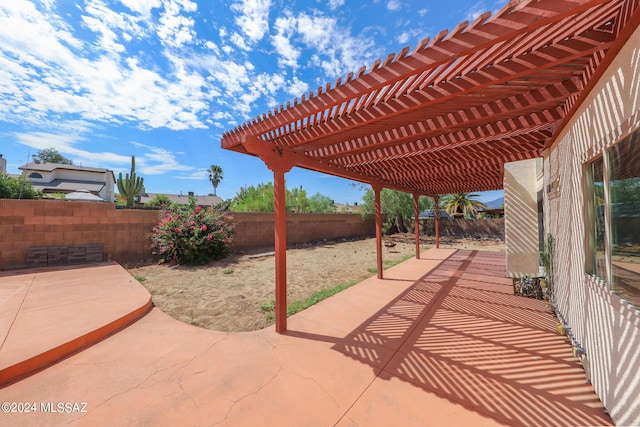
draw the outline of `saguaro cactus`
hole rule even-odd
[[[135,169],[135,156],[132,156],[130,174],[126,174],[124,180],[120,171],[117,181],[117,185],[119,193],[125,196],[127,201],[126,206],[133,206],[133,202],[135,197],[141,193],[143,188],[143,180],[144,178],[136,176]]]

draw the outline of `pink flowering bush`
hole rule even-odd
[[[223,210],[211,207],[204,209],[199,206],[183,206],[174,204],[161,210],[158,224],[153,228],[152,239],[152,246],[153,254],[158,255],[163,263],[173,261],[179,264],[198,265],[205,264],[209,261],[222,258],[228,254],[230,244],[232,239],[233,229],[225,220]]]

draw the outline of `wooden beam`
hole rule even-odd
[[[439,242],[440,244],[439,237],[439,195],[434,196],[435,216],[434,226],[435,230],[435,242],[436,248],[439,248]]]
[[[376,243],[377,265],[377,276],[379,279],[383,279],[383,271],[382,248],[382,230],[381,207],[380,194],[382,190],[382,187],[377,185],[373,185],[374,197],[375,214],[376,228]]]
[[[413,195],[414,215],[414,219],[415,241],[415,253],[416,259],[420,259],[420,240],[419,217],[419,212],[420,214],[419,205],[419,194],[415,193]]]
[[[286,209],[285,182],[284,178],[285,172],[285,168],[274,165],[274,199],[275,265],[275,295],[276,333],[284,333],[287,329],[287,290],[286,273],[287,269],[286,260]]]

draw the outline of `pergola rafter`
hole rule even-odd
[[[503,184],[504,163],[539,157],[583,101],[594,80],[609,63],[611,55],[631,33],[625,26],[630,22],[637,27],[640,0],[513,0],[494,15],[486,12],[471,23],[463,22],[450,31],[442,31],[431,39],[425,39],[412,51],[406,48],[357,71],[293,100],[224,134],[222,148],[259,156],[276,172],[279,189],[283,184],[282,163],[372,184],[379,201],[379,190],[384,187],[437,197],[441,194],[501,189]],[[278,318],[283,309],[277,303]]]
[[[374,153],[383,148],[394,147],[401,153],[408,151],[417,151],[405,145],[420,141],[424,146],[420,150],[439,149],[450,144],[456,146],[473,141],[477,143],[485,142],[496,137],[507,138],[514,132],[527,134],[538,127],[548,127],[549,119],[560,120],[564,115],[560,109],[548,111],[539,104],[539,109],[534,111],[521,111],[527,115],[514,116],[509,112],[497,112],[492,115],[487,108],[481,115],[479,109],[475,109],[477,117],[471,118],[463,111],[443,117],[427,120],[398,129],[387,131],[383,134],[374,134],[357,140],[341,142],[335,146],[326,147],[316,152],[308,152],[309,156],[330,161],[339,165],[347,165],[350,161],[355,163],[361,160],[359,153],[372,153],[372,147],[376,147]],[[494,122],[488,123],[490,116]],[[442,140],[443,135],[448,140]],[[515,109],[512,103],[511,108]]]

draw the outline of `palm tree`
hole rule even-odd
[[[223,171],[221,167],[217,165],[211,165],[211,166],[208,170],[209,175],[209,179],[213,186],[214,190],[214,195],[216,195],[217,187],[223,178]]]
[[[480,195],[473,193],[454,193],[443,196],[441,200],[441,207],[447,211],[447,213],[453,217],[459,217],[470,218],[475,216],[479,208],[486,208],[486,205],[477,199]]]

